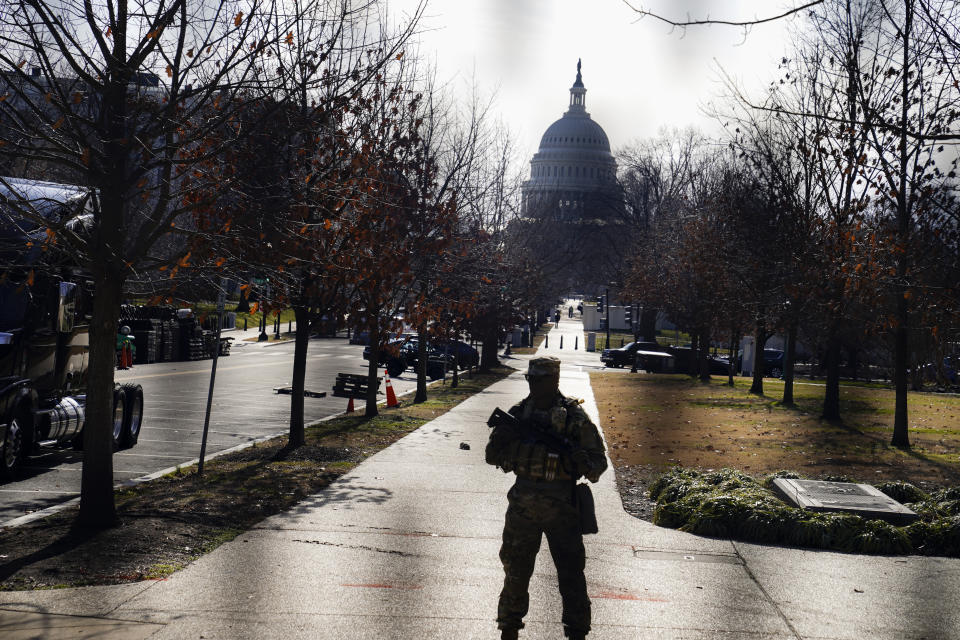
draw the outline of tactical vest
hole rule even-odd
[[[571,463],[567,456],[551,450],[546,444],[539,442],[534,438],[521,438],[512,439],[505,448],[501,466],[506,471],[514,471],[518,476],[532,480],[552,481],[557,480],[572,480]],[[579,402],[561,397],[553,407],[548,410],[535,410],[532,403],[525,400],[511,409],[511,413],[534,430],[538,429],[548,431],[568,441],[574,448],[579,445],[579,422],[572,419],[572,409]]]

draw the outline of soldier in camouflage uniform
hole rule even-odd
[[[509,493],[500,557],[505,571],[505,580],[499,601],[497,622],[504,640],[516,640],[529,604],[528,587],[543,534],[545,534],[557,570],[563,606],[562,620],[565,636],[573,640],[584,639],[590,629],[590,605],[584,576],[585,554],[574,488],[580,476],[596,482],[607,466],[604,444],[598,430],[580,406],[581,401],[563,396],[558,389],[560,360],[552,357],[540,357],[530,361],[527,376],[531,394],[508,411],[528,428],[546,430],[573,445],[561,453],[531,437],[518,437],[516,431],[494,428],[486,449],[486,461],[516,475],[517,479]]]

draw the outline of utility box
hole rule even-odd
[[[582,316],[583,327],[584,331],[597,331],[601,329],[601,315],[595,305],[584,305]]]
[[[609,306],[607,314],[609,326],[611,330],[631,330],[629,324],[626,320],[626,307],[619,306]]]
[[[752,376],[753,372],[756,353],[755,341],[752,335],[742,338],[740,347],[742,355],[741,370],[741,375],[748,376]]]
[[[591,352],[596,352],[596,333],[591,332],[586,334],[586,351]]]

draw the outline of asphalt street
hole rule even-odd
[[[117,381],[142,384],[144,391],[144,416],[141,434],[137,446],[114,454],[114,476],[117,482],[138,478],[194,460],[199,456],[212,360],[135,365],[131,370],[117,371]],[[231,333],[236,338],[230,356],[219,358],[207,446],[207,456],[256,439],[287,432],[289,422],[290,396],[275,393],[274,387],[289,385],[292,371],[293,342],[250,343],[241,339],[256,335],[254,331]],[[19,481],[0,484],[0,526],[10,520],[79,496],[83,452],[57,448],[29,458]],[[305,415],[308,422],[343,412],[347,406],[347,399],[332,397],[332,387],[338,372],[365,374],[367,362],[362,359],[362,346],[348,344],[345,338],[312,339],[308,351],[306,390],[327,392],[328,398],[305,398]],[[415,387],[415,374],[410,370],[392,381],[397,395]],[[357,408],[362,411],[362,402],[357,402]]]

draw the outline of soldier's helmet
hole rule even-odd
[[[560,362],[558,358],[551,356],[539,357],[530,360],[528,366],[527,377],[550,376],[559,376]]]

